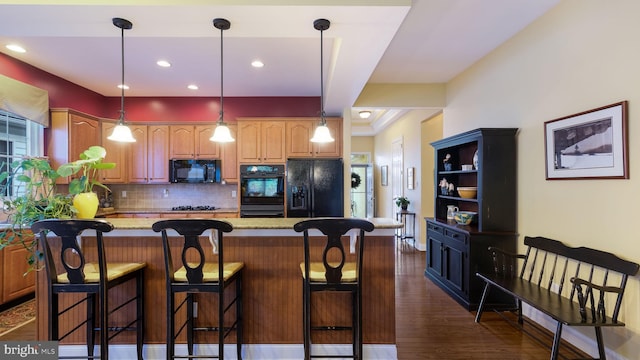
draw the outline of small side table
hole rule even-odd
[[[404,226],[396,230],[396,238],[404,243],[410,238],[413,242],[413,246],[415,250],[415,218],[416,214],[414,212],[404,211],[396,212],[396,220],[404,225]]]

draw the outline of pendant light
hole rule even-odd
[[[118,142],[136,142],[136,139],[132,135],[130,128],[124,124],[125,113],[124,108],[124,92],[125,88],[124,77],[124,29],[128,30],[132,28],[132,23],[126,19],[118,18],[113,18],[112,21],[115,26],[121,29],[121,82],[120,86],[121,90],[121,107],[119,120],[111,135],[107,137],[107,139]]]
[[[220,68],[221,66],[220,79],[221,84],[220,89],[220,105],[219,118],[213,136],[208,140],[215,142],[225,143],[230,142],[234,142],[235,140],[231,135],[230,130],[224,122],[223,113],[224,113],[223,106],[223,31],[230,29],[230,23],[228,20],[221,18],[215,18],[213,22],[214,27],[220,30],[220,53],[221,55]]]
[[[317,128],[316,128],[313,136],[310,140],[311,142],[320,143],[326,143],[335,141],[331,135],[326,123],[324,108],[324,98],[323,75],[323,31],[328,29],[330,26],[330,21],[326,19],[316,19],[313,24],[315,29],[320,31],[320,74],[321,82],[320,80],[321,88],[321,121]]]

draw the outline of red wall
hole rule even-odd
[[[75,84],[4,54],[0,53],[0,74],[49,91],[50,108],[70,108],[96,116],[116,119],[119,117],[120,97],[106,97]],[[163,97],[159,98],[143,97],[125,98],[126,121],[140,122],[217,121],[219,114],[219,98],[199,97]],[[236,117],[308,117],[319,116],[320,102],[319,97],[239,97],[229,98],[225,97],[224,102],[225,109],[224,118],[226,122],[235,122]]]
[[[136,122],[172,122],[187,121],[192,122],[205,121],[210,122],[219,120],[219,98],[189,97],[164,97],[158,98],[136,97],[134,98],[125,98],[125,117],[127,121]],[[224,122],[234,123],[237,117],[308,117],[319,116],[320,104],[319,97],[236,97],[230,98],[224,97]],[[120,98],[111,97],[106,99],[105,103],[110,112],[104,117],[119,118]]]

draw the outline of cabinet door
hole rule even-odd
[[[327,126],[335,141],[330,143],[312,143],[310,140],[315,130],[319,123],[317,120],[297,120],[287,122],[286,133],[286,157],[329,157],[331,158],[342,157],[342,121],[338,118],[327,118]]]
[[[218,159],[220,156],[219,144],[215,142],[209,140],[213,134],[215,126],[209,125],[199,125],[195,127],[195,154],[196,158],[207,159]]]
[[[341,119],[329,118],[331,119],[326,119],[326,123],[331,135],[335,140],[334,142],[324,143],[313,143],[313,152],[315,157],[342,157],[342,123]],[[313,128],[315,132],[315,125]]]
[[[445,246],[443,250],[444,264],[444,272],[443,276],[450,288],[454,289],[464,295],[466,291],[465,285],[465,278],[468,270],[465,266],[465,252],[454,247]]]
[[[69,136],[70,140],[69,145],[69,161],[73,161],[79,159],[80,154],[91,146],[96,145],[100,143],[100,134],[99,121],[87,117],[72,113],[69,114]]]
[[[313,132],[312,121],[304,120],[292,121],[287,122],[286,131],[286,154],[287,158],[298,157],[308,157],[312,156],[312,144],[310,141]]]
[[[281,121],[269,121],[261,124],[261,132],[262,152],[261,157],[263,162],[274,163],[281,163],[285,161],[285,123]]]
[[[146,125],[136,125],[130,127],[134,138],[136,139],[136,142],[130,144],[128,178],[129,183],[146,183],[148,180],[148,135],[147,133],[148,129]]]
[[[240,121],[238,124],[238,161],[241,163],[257,163],[261,162],[261,142],[260,121]]]
[[[169,132],[169,126],[163,125],[156,126],[148,126],[148,167],[149,183],[165,183],[169,182],[169,143],[170,139]]]
[[[431,273],[439,277],[443,277],[443,253],[444,247],[441,235],[430,232],[427,232],[427,257],[426,270]]]
[[[222,179],[228,183],[238,183],[239,173],[239,169],[237,157],[237,147],[238,139],[237,124],[228,124],[228,126],[232,136],[237,141],[220,144],[222,173]]]
[[[100,128],[100,123],[98,119],[67,109],[51,109],[51,126],[46,130],[47,138],[46,145],[47,143],[46,154],[50,158],[52,168],[57,169],[63,164],[79,159],[80,153],[90,147],[101,143]],[[58,179],[57,183],[63,184],[67,184],[70,179],[66,177]]]
[[[2,250],[3,262],[2,275],[3,279],[2,294],[2,301],[7,302],[34,292],[35,290],[35,271],[29,271],[29,266],[25,259],[29,256],[27,250],[21,245],[12,245],[6,247]]]
[[[170,159],[192,159],[195,155],[195,143],[194,145],[195,137],[194,132],[195,130],[193,125],[172,125],[170,128]]]
[[[118,142],[107,139],[111,134],[117,123],[112,122],[102,121],[101,131],[102,145],[106,151],[104,162],[112,162],[117,165],[114,169],[100,170],[101,181],[106,184],[111,183],[125,183],[127,179],[127,170],[128,164],[126,154],[131,144],[127,143]]]

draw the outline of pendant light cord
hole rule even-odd
[[[321,70],[320,68],[321,82],[321,123],[323,126],[326,125],[325,113],[324,108],[324,87],[323,82],[324,78],[323,73],[323,57],[324,59],[323,52],[323,30],[320,30],[320,49],[321,59],[320,64]]]
[[[224,97],[223,95],[224,91],[223,82],[224,84],[223,78],[224,80],[224,66],[223,68],[224,57],[223,34],[224,28],[220,28],[220,48],[221,46],[220,52],[221,56],[220,67],[221,68],[220,75],[220,81],[221,85],[220,88],[221,93],[220,96],[220,100],[219,123],[222,124],[224,123],[223,112],[224,114]]]
[[[125,77],[124,64],[124,58],[125,60],[124,51],[124,27],[122,27],[121,30],[121,86],[121,102],[120,119],[119,124],[122,125],[124,124],[125,113],[124,108],[124,99],[125,95],[124,94],[125,90],[124,75]]]

